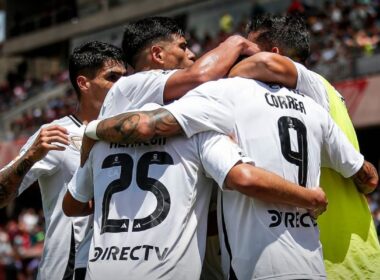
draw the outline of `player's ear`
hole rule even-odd
[[[271,52],[278,54],[280,54],[280,51],[278,47],[273,47],[271,50]]]
[[[86,77],[82,75],[78,75],[80,76],[77,76],[76,81],[79,88],[82,92],[88,90],[90,86],[90,83]]]
[[[150,50],[152,57],[153,62],[157,63],[158,64],[163,65],[164,63],[163,57],[164,58],[163,48],[159,46],[155,45],[153,45]]]

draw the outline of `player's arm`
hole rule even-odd
[[[94,186],[92,178],[92,169],[91,162],[87,161],[84,166],[77,169],[69,183],[62,204],[62,208],[65,215],[70,216],[86,216],[92,214],[94,209],[93,198]]]
[[[246,157],[239,147],[224,135],[216,134],[211,138],[209,133],[203,133],[196,136],[201,139],[202,143],[200,150],[200,154],[203,166],[207,174],[215,180],[221,188],[235,190],[245,195],[270,203],[278,203],[308,209],[311,215],[315,217],[326,210],[327,200],[323,191],[319,188],[309,189],[290,182],[273,173],[244,162],[252,162],[252,159]]]
[[[260,52],[242,60],[231,69],[229,73],[229,77],[241,77],[253,79],[269,83],[274,83],[282,85],[289,88],[295,88],[297,84],[297,76],[298,78],[297,70],[293,62],[289,59],[281,55],[275,53],[265,52]]]
[[[46,156],[49,151],[56,150],[60,151],[65,150],[65,147],[55,144],[59,143],[63,145],[68,145],[69,143],[66,129],[56,125],[42,128],[32,145],[26,151],[23,155],[9,164],[0,171],[0,208],[4,207],[13,199],[18,195],[19,188],[26,174],[28,173],[35,163],[39,161]]]
[[[352,178],[357,186],[358,190],[364,194],[368,194],[374,191],[376,188],[378,184],[379,179],[378,174],[376,169],[370,162],[366,161],[365,160],[362,166],[359,171],[352,176]]]
[[[158,136],[172,136],[180,134],[183,130],[173,115],[168,110],[161,108],[151,111],[146,111],[128,112],[107,119],[91,121],[87,127],[86,126],[85,136],[82,141],[81,160],[81,166],[83,166],[87,159],[95,140],[101,140],[109,142],[122,143],[131,143],[147,141]]]
[[[358,152],[349,141],[346,136],[330,117],[327,112],[323,112],[327,118],[327,124],[323,134],[325,134],[324,138],[322,158],[322,166],[331,168],[340,173],[344,177],[353,179],[359,191],[365,194],[374,191],[378,184],[378,174],[375,167],[370,163],[364,159],[363,155]]]
[[[259,199],[266,202],[286,204],[297,207],[308,209],[311,215],[315,218],[326,210],[327,204],[327,199],[321,188],[315,188],[309,189],[290,182],[273,173],[246,163],[241,163],[234,166],[229,172],[225,180],[225,183],[228,188],[238,191],[248,196]]]
[[[82,202],[74,198],[71,193],[67,191],[64,197],[62,205],[63,212],[64,212],[66,216],[70,217],[85,216],[92,214],[93,214],[94,209],[93,208],[93,203],[92,201],[86,202]]]
[[[167,102],[180,98],[190,90],[205,82],[218,79],[224,77],[228,72],[236,61],[240,55],[249,56],[259,51],[257,45],[238,35],[235,35],[228,38],[217,47],[201,57],[189,68],[178,70],[170,77],[166,83],[164,91],[164,101]]]

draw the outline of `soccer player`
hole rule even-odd
[[[271,201],[290,204],[313,209],[313,205],[308,203],[315,200],[313,196],[319,194],[294,184],[289,183],[275,175],[250,165],[242,163],[247,161],[240,150],[228,137],[211,132],[198,134],[190,139],[183,137],[168,138],[161,137],[145,142],[124,145],[115,143],[97,142],[91,152],[90,157],[83,168],[79,169],[69,186],[62,206],[67,215],[85,215],[93,210],[87,206],[93,196],[95,201],[94,231],[86,279],[103,279],[115,271],[112,279],[199,279],[205,246],[207,217],[208,208],[213,182],[205,177],[205,173],[217,182],[220,188],[235,190]],[[322,195],[322,209],[326,205]]]
[[[361,155],[355,150],[325,111],[310,99],[301,95],[296,95],[288,90],[277,86],[270,86],[251,80],[235,78],[210,82],[198,87],[179,100],[161,109],[150,112],[137,112],[127,113],[99,122],[96,129],[92,126],[88,126],[87,135],[95,136],[107,141],[126,142],[143,141],[153,136],[177,134],[179,130],[179,123],[184,133],[189,137],[199,132],[211,129],[229,134],[234,133],[240,145],[254,161],[255,165],[274,172],[293,182],[306,187],[318,185],[321,164],[334,168],[346,177],[354,177],[360,186],[373,189],[378,180],[376,172],[371,164],[364,161]],[[292,207],[285,207],[276,203],[265,203],[236,192],[224,192],[220,198],[220,231],[224,245],[222,252],[223,266],[225,274],[233,279],[270,278],[285,275],[290,278],[317,279],[325,277],[325,273],[317,225],[305,210]]]
[[[179,98],[191,89],[207,81],[224,77],[240,55],[251,55],[257,51],[257,46],[240,36],[232,36],[228,38],[217,47],[204,55],[194,62],[196,56],[188,49],[184,33],[173,19],[164,17],[152,17],[142,19],[126,25],[123,37],[122,47],[128,62],[135,70],[136,74],[121,78],[112,89],[105,99],[99,118],[108,117],[115,113],[126,112],[127,110],[140,108],[145,104],[150,102],[159,104],[163,104]]]
[[[329,200],[329,207],[325,214],[318,219],[323,247],[323,253],[328,277],[335,279],[345,279],[353,277],[359,279],[371,279],[380,274],[378,263],[380,263],[380,247],[372,217],[364,195],[372,190],[357,188],[354,181],[349,178],[344,178],[333,170],[323,167],[321,175],[321,185],[326,192]],[[257,58],[251,57],[250,59],[255,61],[256,66],[252,67],[252,62],[246,61],[232,69],[233,76],[241,76],[257,78],[257,65],[262,68],[268,67],[277,73],[281,83],[295,88],[309,96],[326,109],[336,123],[342,130],[358,151],[359,147],[355,131],[349,116],[342,97],[323,77],[307,69],[303,65],[298,63],[294,65],[287,59],[279,56],[262,53]],[[279,16],[267,15],[253,20],[248,29],[248,38],[259,46],[262,51],[273,52],[290,57],[296,61],[304,64],[309,54],[309,35],[305,24],[301,18],[293,16]]]
[[[19,156],[0,171],[0,204],[2,208],[38,179],[41,193],[46,226],[46,236],[43,253],[39,268],[38,279],[73,279],[74,260],[75,250],[85,233],[88,223],[87,219],[73,219],[65,216],[62,210],[62,200],[68,184],[74,172],[79,165],[80,145],[84,129],[83,122],[87,122],[96,118],[106,94],[113,84],[126,73],[122,51],[118,48],[111,45],[95,41],[84,44],[74,50],[70,57],[69,65],[70,79],[79,99],[79,107],[76,115],[69,115],[41,127],[28,141],[21,150]]]

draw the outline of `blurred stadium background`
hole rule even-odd
[[[262,13],[303,13],[312,34],[312,47],[308,66],[333,82],[343,95],[357,131],[362,152],[379,169],[380,161],[380,0],[347,0],[343,1],[291,0],[95,0],[0,0],[0,168],[15,157],[27,138],[42,124],[75,111],[76,98],[69,84],[67,67],[68,55],[75,46],[90,40],[100,40],[120,46],[124,23],[146,16],[162,15],[175,17],[186,31],[191,49],[198,55],[214,47],[228,35],[236,33],[244,34],[244,29],[250,17]],[[4,271],[10,272],[19,279],[33,279],[44,238],[40,196],[37,183],[17,199],[12,205],[0,210],[0,280],[5,279]],[[380,190],[367,198],[380,235]]]

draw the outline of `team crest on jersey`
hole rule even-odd
[[[81,136],[75,135],[74,136],[70,136],[70,138],[69,139],[71,144],[79,151],[81,150],[82,138]]]

